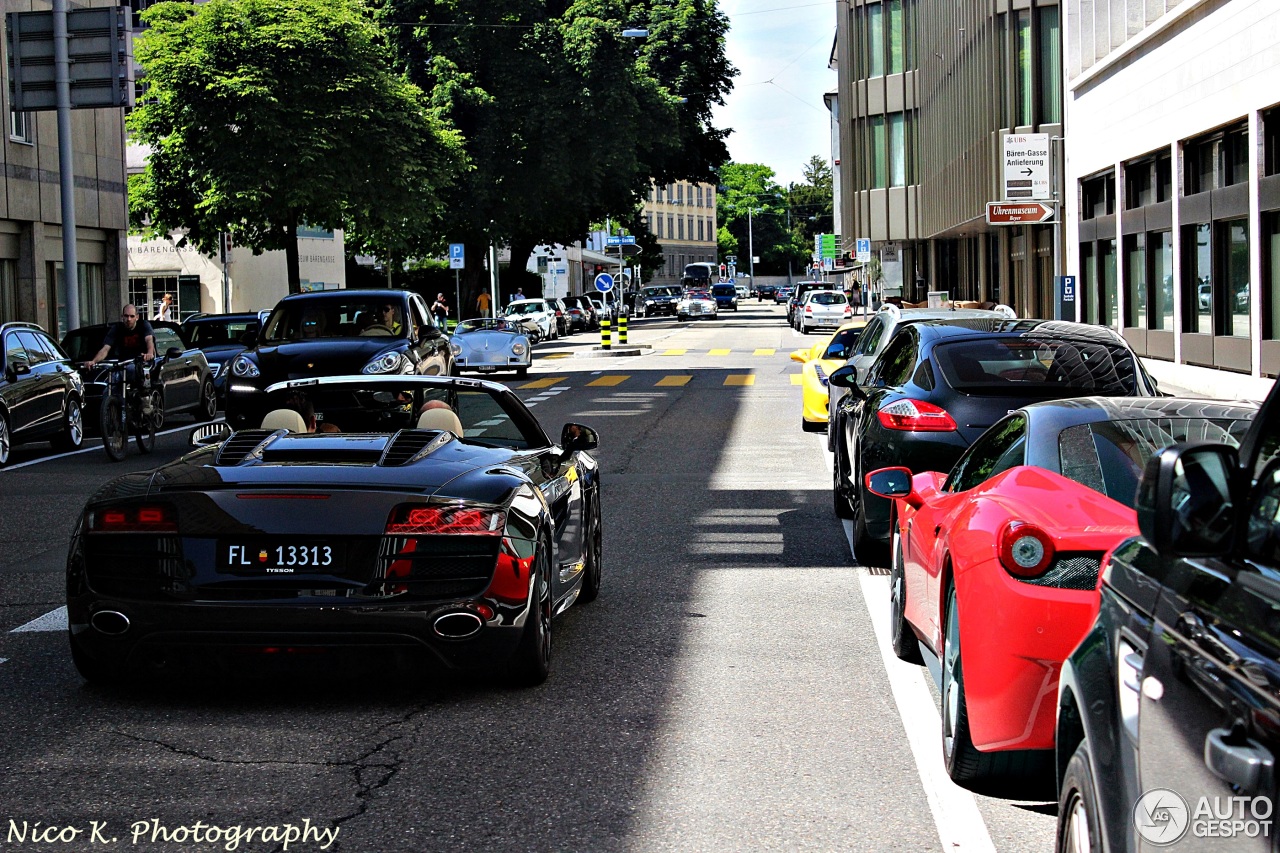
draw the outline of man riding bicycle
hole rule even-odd
[[[84,367],[89,368],[108,358],[126,361],[131,361],[140,355],[147,364],[155,359],[155,342],[153,329],[148,321],[140,317],[135,306],[127,303],[122,310],[122,321],[111,325],[104,339],[103,346],[91,361],[85,362]]]

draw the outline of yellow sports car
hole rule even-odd
[[[802,364],[802,430],[809,432],[825,432],[827,428],[829,396],[826,376],[843,365],[855,346],[867,319],[858,319],[842,325],[829,337],[823,339],[809,348],[794,351],[789,358]]]

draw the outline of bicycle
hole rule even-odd
[[[159,358],[149,365],[139,356],[131,360],[103,361],[106,367],[105,380],[106,388],[103,395],[100,411],[100,426],[104,448],[109,458],[120,462],[125,458],[129,434],[133,435],[140,453],[149,454],[154,450],[157,428],[163,415],[161,392],[153,384],[151,369],[159,364]],[[128,381],[128,366],[134,364],[134,381]]]

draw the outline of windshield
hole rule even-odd
[[[823,354],[822,359],[846,359],[851,356],[864,327],[848,329],[837,332]]]
[[[830,305],[841,305],[846,304],[846,296],[842,293],[824,291],[813,293],[809,298],[809,304]]]
[[[101,348],[107,331],[107,326],[98,326],[74,330],[68,333],[61,342],[62,349],[67,353],[69,360],[76,362],[81,362],[91,360]]]
[[[675,296],[679,295],[679,289],[674,287],[648,287],[643,290],[643,293],[646,298],[652,298],[670,296]]]
[[[712,287],[712,292],[717,295],[721,295],[736,296],[736,288],[732,285],[716,285]]]
[[[545,302],[541,301],[527,301],[510,304],[506,310],[506,314],[511,315],[520,315],[545,312],[547,309]]]
[[[186,332],[194,348],[241,343],[243,336],[250,332],[258,332],[259,322],[255,319],[225,319],[223,320],[205,320],[187,323]]]
[[[268,342],[281,342],[368,336],[406,337],[406,330],[403,314],[403,302],[400,298],[381,299],[352,299],[327,298],[286,302],[272,313],[262,338]]]
[[[941,344],[934,348],[933,357],[951,386],[958,390],[982,389],[984,393],[1035,394],[1048,393],[1058,397],[1069,396],[1068,391],[1084,395],[1134,395],[1139,393],[1136,382],[1137,368],[1130,352],[1118,345],[1109,346],[1096,341],[1019,337],[1015,338],[990,338]]]
[[[709,294],[704,291],[689,291],[685,294],[685,298],[691,300],[709,300],[710,298]]]
[[[500,318],[496,319],[490,318],[475,318],[458,323],[453,334],[465,334],[477,331],[501,331],[515,333],[519,330]]]

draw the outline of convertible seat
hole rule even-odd
[[[420,416],[417,423],[417,429],[428,429],[448,431],[460,438],[463,436],[463,427],[457,415],[452,410],[439,408],[425,410]]]
[[[300,413],[292,409],[277,409],[269,412],[265,417],[261,425],[264,430],[273,430],[285,429],[292,433],[304,433],[308,431],[307,424]]]

